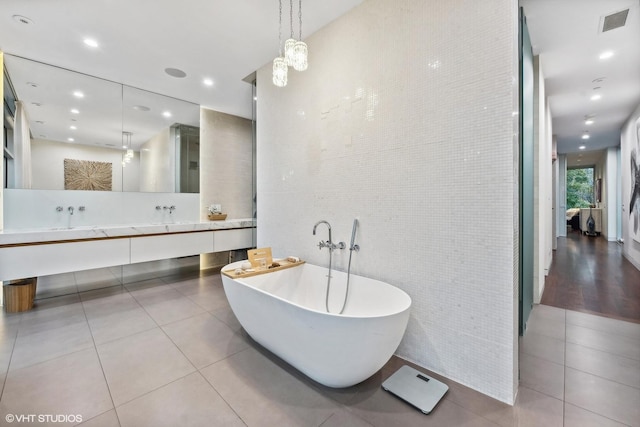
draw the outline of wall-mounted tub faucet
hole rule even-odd
[[[70,213],[70,215],[73,215],[74,213],[74,208],[71,206],[70,205],[67,209]]]
[[[313,235],[316,235],[317,226],[323,223],[327,225],[329,237],[328,241],[320,241],[318,244],[319,249],[326,247],[331,251],[338,249],[345,249],[347,245],[343,242],[339,242],[337,245],[333,243],[332,238],[332,233],[330,223],[325,220],[320,220],[314,225],[313,230]]]
[[[177,206],[173,205],[169,207],[169,212],[170,214],[177,208],[175,207]]]

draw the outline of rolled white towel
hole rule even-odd
[[[299,262],[301,258],[293,256],[289,256],[288,258],[287,256],[287,261],[292,262]]]

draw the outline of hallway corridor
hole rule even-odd
[[[595,238],[582,235],[576,232],[569,232],[566,238],[560,237],[549,274],[546,278],[544,292],[540,303],[546,305],[640,323],[640,272],[622,254],[622,245],[607,241],[601,236]]]

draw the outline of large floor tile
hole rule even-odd
[[[564,365],[558,364],[523,353],[520,356],[519,364],[520,372],[520,385],[558,399],[563,400],[564,396]]]
[[[79,426],[86,427],[120,427],[120,423],[117,416],[115,409],[111,410],[90,419],[86,420],[83,417],[83,423]]]
[[[95,349],[92,348],[64,356],[9,373],[0,405],[0,419],[4,421],[6,414],[50,414],[81,415],[83,419],[89,419],[113,408],[109,393]],[[55,425],[65,425],[56,422]]]
[[[565,420],[564,427],[625,427],[625,425],[602,416],[586,410],[567,403],[565,403],[565,414],[564,418]]]
[[[228,301],[224,292],[221,288],[213,288],[210,290],[205,292],[201,292],[196,294],[192,294],[187,296],[189,299],[201,307],[208,311],[213,311],[229,307]]]
[[[123,292],[120,287],[115,287],[101,290],[88,292],[81,295],[82,303],[88,320],[95,318],[142,307],[128,292]],[[88,297],[86,294],[94,294],[93,298]],[[102,294],[102,298],[94,296]],[[106,293],[111,291],[111,294]]]
[[[160,325],[165,325],[174,322],[192,317],[205,312],[205,309],[196,304],[186,297],[180,297],[178,298],[153,304],[148,304],[144,305],[144,308],[149,315]]]
[[[337,404],[289,374],[253,348],[249,348],[200,371],[205,377],[248,426],[268,426],[295,425],[318,426],[332,415],[339,408]]]
[[[78,294],[46,299],[37,301],[35,307],[31,310],[22,314],[22,319],[19,326],[19,335],[22,336],[29,334],[51,330],[77,323],[86,323],[86,319],[84,311]]]
[[[208,313],[193,317],[164,326],[163,329],[188,359],[198,368],[202,368],[248,347],[247,343],[242,334],[233,332],[227,325]]]
[[[563,401],[521,386],[518,391],[518,395],[514,406],[510,408],[505,409],[498,420],[498,424],[504,427],[537,427],[541,426],[550,427],[563,427]]]
[[[8,369],[11,358],[16,340],[17,328],[13,329],[15,330],[9,331],[3,331],[0,335],[0,374],[4,374]]]
[[[243,327],[237,319],[230,306],[225,307],[216,309],[209,312],[228,326],[235,332],[239,331]]]
[[[149,316],[145,310],[139,307],[124,311],[117,311],[108,315],[93,318],[89,320],[89,326],[95,342],[97,345],[121,338],[136,334],[157,327],[157,323]]]
[[[547,305],[535,304],[530,314],[529,320],[536,320],[539,318],[543,318],[551,320],[558,322],[565,322],[567,310],[560,308]]]
[[[176,290],[186,296],[193,295],[218,289],[222,289],[222,285],[219,280],[215,280],[210,276],[206,276],[202,277],[197,277],[186,280],[178,281],[171,281],[167,283]]]
[[[640,324],[636,323],[619,320],[591,314],[574,311],[567,311],[567,316],[566,320],[568,324],[570,324],[613,334],[625,336],[640,342]]]
[[[633,359],[586,347],[575,344],[568,343],[566,349],[566,366],[617,382],[640,389],[640,360]]]
[[[573,369],[566,368],[565,402],[579,407],[631,426],[640,426],[640,390]]]
[[[330,416],[327,420],[322,423],[320,427],[346,427],[344,426],[353,427],[371,427],[373,425],[360,418],[353,413],[345,409],[340,409]]]
[[[442,399],[430,414],[426,415],[380,388],[376,388],[366,393],[359,393],[356,399],[348,405],[350,411],[374,426],[385,427],[428,426],[461,426],[496,427],[496,424],[470,411],[447,399]]]
[[[559,321],[548,317],[540,316],[531,316],[538,318],[533,319],[530,317],[526,333],[529,334],[533,333],[554,338],[561,340],[565,340],[565,324],[564,320]]]
[[[168,427],[181,426],[224,427],[241,426],[245,425],[214,389],[200,374],[196,372],[149,393],[117,408],[118,415],[122,427]]]
[[[93,340],[87,324],[85,320],[83,323],[77,323],[55,329],[23,335],[19,334],[16,340],[10,367],[9,369],[12,371],[84,349],[90,348],[94,346]]]
[[[563,340],[531,332],[527,332],[520,340],[520,352],[556,363],[560,364],[564,364],[565,342]]]
[[[97,346],[97,348],[114,402],[118,406],[157,388],[165,385],[196,370],[180,351],[161,330],[158,328]]]
[[[617,355],[640,360],[640,341],[628,337],[578,326],[567,323],[567,342],[572,343]]]

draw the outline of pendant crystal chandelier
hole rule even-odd
[[[293,17],[293,0],[290,0],[290,38],[285,41],[284,48],[284,56],[282,50],[282,0],[279,0],[279,56],[273,60],[273,82],[276,86],[283,87],[287,85],[288,69],[289,65],[298,71],[305,71],[308,67],[308,49],[306,44],[302,40],[302,0],[299,0],[298,16],[299,20],[299,40],[294,40]]]
[[[282,0],[279,0],[279,56],[273,60],[273,84],[279,87],[284,87],[287,83],[288,67],[286,63],[285,59],[282,55],[282,43],[281,41],[282,37],[281,33],[282,25]]]

